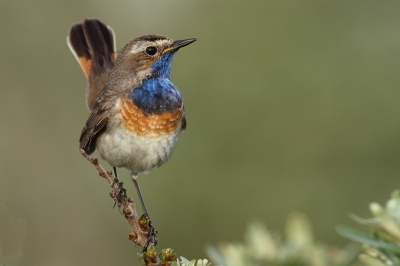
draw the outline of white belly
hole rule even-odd
[[[112,167],[124,167],[130,170],[134,173],[148,173],[152,168],[160,166],[167,162],[175,148],[181,131],[179,126],[177,131],[171,134],[163,134],[157,135],[153,134],[143,135],[139,135],[122,129],[118,126],[113,126],[108,128],[97,138],[97,148],[102,158],[108,162]]]

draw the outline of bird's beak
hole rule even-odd
[[[163,50],[162,54],[173,51],[188,45],[196,41],[198,39],[194,38],[189,38],[191,39],[178,40],[174,41],[170,46]]]

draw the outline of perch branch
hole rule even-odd
[[[139,217],[137,213],[135,204],[132,198],[128,197],[122,183],[114,180],[111,171],[106,171],[99,163],[97,158],[89,156],[83,149],[80,149],[81,154],[92,164],[95,166],[98,171],[100,176],[106,179],[113,190],[111,191],[110,195],[118,206],[119,210],[125,217],[128,222],[132,227],[132,230],[129,234],[129,240],[133,241],[135,244],[143,249],[146,245],[148,240],[149,220],[146,216]],[[156,251],[154,247],[157,240],[157,231],[148,242],[148,250],[140,254],[140,259],[144,265],[154,266],[158,265],[163,266],[168,266],[177,258],[173,250],[169,248],[162,251],[160,255],[161,261],[157,256]]]

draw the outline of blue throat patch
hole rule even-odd
[[[170,111],[171,112],[182,106],[182,96],[178,89],[169,79],[173,57],[176,51],[174,51],[164,55],[152,65],[152,76],[149,78],[144,80],[141,86],[137,88],[132,92],[131,97],[135,105],[146,113],[151,114],[160,114],[166,111]]]

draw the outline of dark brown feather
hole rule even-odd
[[[186,130],[187,126],[187,123],[185,115],[185,109],[184,105],[182,106],[183,110],[183,115],[181,123],[181,129],[182,131]]]
[[[83,57],[86,59],[91,59],[91,54],[90,56],[89,50],[88,43],[87,45],[85,34],[84,36],[83,25],[81,24],[76,24],[71,27],[70,32],[68,38],[71,45],[78,57]]]
[[[82,24],[85,37],[89,50],[91,58],[95,64],[93,67],[95,72],[99,71],[100,73],[104,71],[104,68],[110,67],[110,71],[114,64],[115,59],[113,53],[115,52],[113,31],[106,27],[106,25],[99,21],[94,19],[86,19]]]
[[[182,131],[186,130],[187,124],[187,122],[185,116],[183,116],[181,122],[181,129]]]
[[[88,85],[86,99],[89,110],[92,110],[96,99],[98,95],[106,85],[108,81],[116,60],[115,55],[114,34],[112,29],[96,19],[85,19],[82,23],[76,24],[72,26],[68,38],[71,47],[78,58],[77,58],[83,69],[88,80]]]
[[[110,91],[105,87],[98,97],[93,109],[81,133],[79,141],[80,143],[80,148],[85,150],[86,153],[89,154],[93,153],[96,147],[96,140],[101,133],[105,130],[108,121],[112,115],[111,109],[114,106],[115,100],[112,100],[113,96],[109,93]]]

